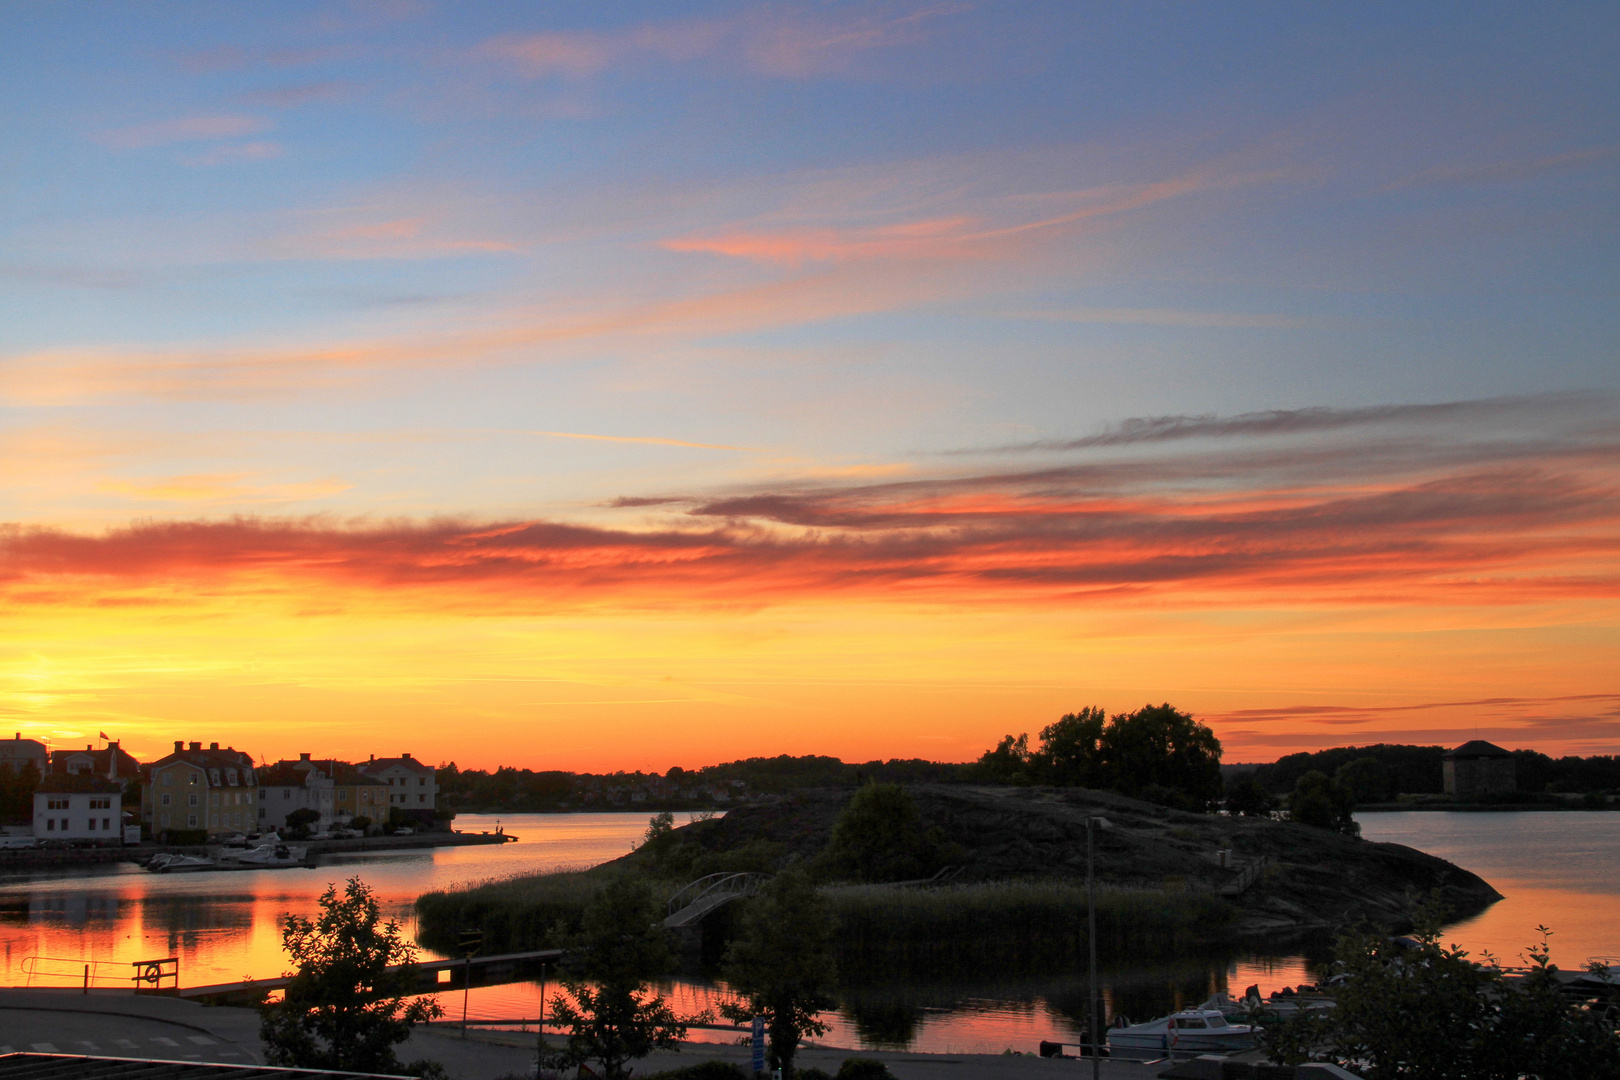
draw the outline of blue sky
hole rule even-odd
[[[1202,443],[1073,443],[1148,418],[1271,414],[1364,418],[1287,427],[1297,462],[1335,462],[1288,476],[1288,491],[1378,491],[1504,460],[1609,462],[1616,398],[1620,12],[1611,4],[450,4],[446,3],[0,5],[0,521],[82,537],[146,522],[558,521],[634,531],[689,528],[688,507],[766,494],[869,499],[874,482],[958,484],[1016,468],[1026,495],[1042,470],[1175,453]],[[1137,494],[1280,493],[1273,432],[1242,424],[1219,429],[1219,450],[1255,464],[1148,481]],[[733,524],[772,537],[809,526],[768,515]],[[1400,408],[1474,402],[1459,413]],[[1549,510],[1542,532],[1575,527]],[[1601,514],[1582,535],[1612,535]]]

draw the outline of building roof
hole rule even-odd
[[[336,786],[373,786],[386,787],[385,782],[375,777],[366,775],[349,763],[333,760],[309,762],[332,777]]]
[[[83,773],[78,774],[52,773],[43,777],[35,791],[42,793],[121,793],[122,788],[120,784],[99,774]]]
[[[1465,743],[1445,753],[1442,757],[1451,759],[1462,758],[1501,757],[1512,757],[1511,752],[1487,741],[1475,739]]]
[[[362,772],[371,773],[376,773],[384,771],[392,767],[402,767],[410,771],[426,775],[435,772],[434,767],[415,760],[409,753],[405,753],[398,757],[392,758],[373,758],[366,762],[356,763],[355,767]]]
[[[125,779],[138,775],[140,767],[138,760],[120,748],[117,743],[110,743],[107,747],[97,750],[88,745],[84,750],[54,750],[50,752],[50,765],[53,770],[65,770],[69,761],[75,757],[88,758],[93,771],[106,776],[110,770],[116,755],[117,775]]]
[[[326,773],[321,769],[312,770],[296,768],[297,763],[284,760],[267,767],[263,767],[258,770],[258,782],[260,786],[292,786],[303,787],[308,786],[307,779],[311,771]]]
[[[251,755],[228,747],[221,750],[216,742],[204,751],[199,743],[191,743],[189,749],[181,749],[182,743],[177,742],[175,752],[152,763],[150,769],[157,769],[180,763],[184,763],[201,768],[209,782],[209,786],[232,786],[224,776],[219,783],[215,784],[209,770],[236,769],[242,786],[253,786],[256,782]]]

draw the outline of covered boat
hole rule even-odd
[[[1219,1009],[1196,1008],[1186,1010],[1145,1023],[1112,1028],[1107,1032],[1106,1043],[1110,1049],[1164,1051],[1198,1053],[1214,1051],[1240,1051],[1256,1045],[1252,1029],[1248,1024],[1230,1024]]]

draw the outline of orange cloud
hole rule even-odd
[[[52,529],[14,529],[0,541],[0,588],[14,603],[65,591],[91,603],[183,582],[228,589],[243,581],[287,593],[333,590],[385,595],[388,603],[472,612],[539,612],[586,606],[674,610],[717,603],[758,607],[810,601],[1037,604],[1088,598],[1195,608],[1214,605],[1507,605],[1555,601],[1608,602],[1620,596],[1620,437],[1605,429],[1560,444],[1434,442],[1414,450],[1412,437],[1355,444],[1251,446],[874,483],[851,479],[712,496],[672,495],[621,499],[614,505],[663,515],[638,525],[587,525],[556,521],[441,521],[370,524],[248,519],[141,524],[91,537]]]

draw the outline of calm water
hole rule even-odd
[[[68,971],[68,964],[178,956],[186,986],[282,974],[278,919],[287,912],[312,913],[325,885],[359,874],[376,891],[388,911],[409,924],[413,899],[421,892],[500,877],[596,864],[624,853],[646,828],[646,813],[636,814],[461,816],[456,824],[465,831],[493,830],[497,821],[521,842],[501,846],[330,856],[316,869],[165,876],[115,864],[84,873],[42,872],[0,878],[0,985],[26,985],[29,968]],[[1620,814],[1570,812],[1563,814],[1366,814],[1359,817],[1369,839],[1392,840],[1433,852],[1481,874],[1508,897],[1484,915],[1451,929],[1448,939],[1510,959],[1532,940],[1539,921],[1554,926],[1555,959],[1570,966],[1591,955],[1620,953]],[[988,978],[968,986],[939,985],[857,988],[844,1009],[827,1018],[833,1028],[823,1041],[836,1046],[898,1046],[948,1052],[1030,1049],[1041,1039],[1075,1039],[1084,1000],[1084,972],[1013,982]],[[1303,957],[1247,957],[1215,965],[1205,959],[1105,973],[1112,1008],[1136,1017],[1203,998],[1216,989],[1289,986],[1311,978]],[[532,983],[474,989],[469,1008],[473,1017],[511,1019],[537,1016],[539,988]],[[717,990],[701,983],[675,982],[665,987],[684,1013],[715,1003]],[[74,978],[34,976],[35,986],[78,981]],[[447,1013],[460,1017],[460,995],[447,996]],[[27,957],[59,957],[60,964],[24,963]],[[694,1037],[731,1038],[717,1031]]]

